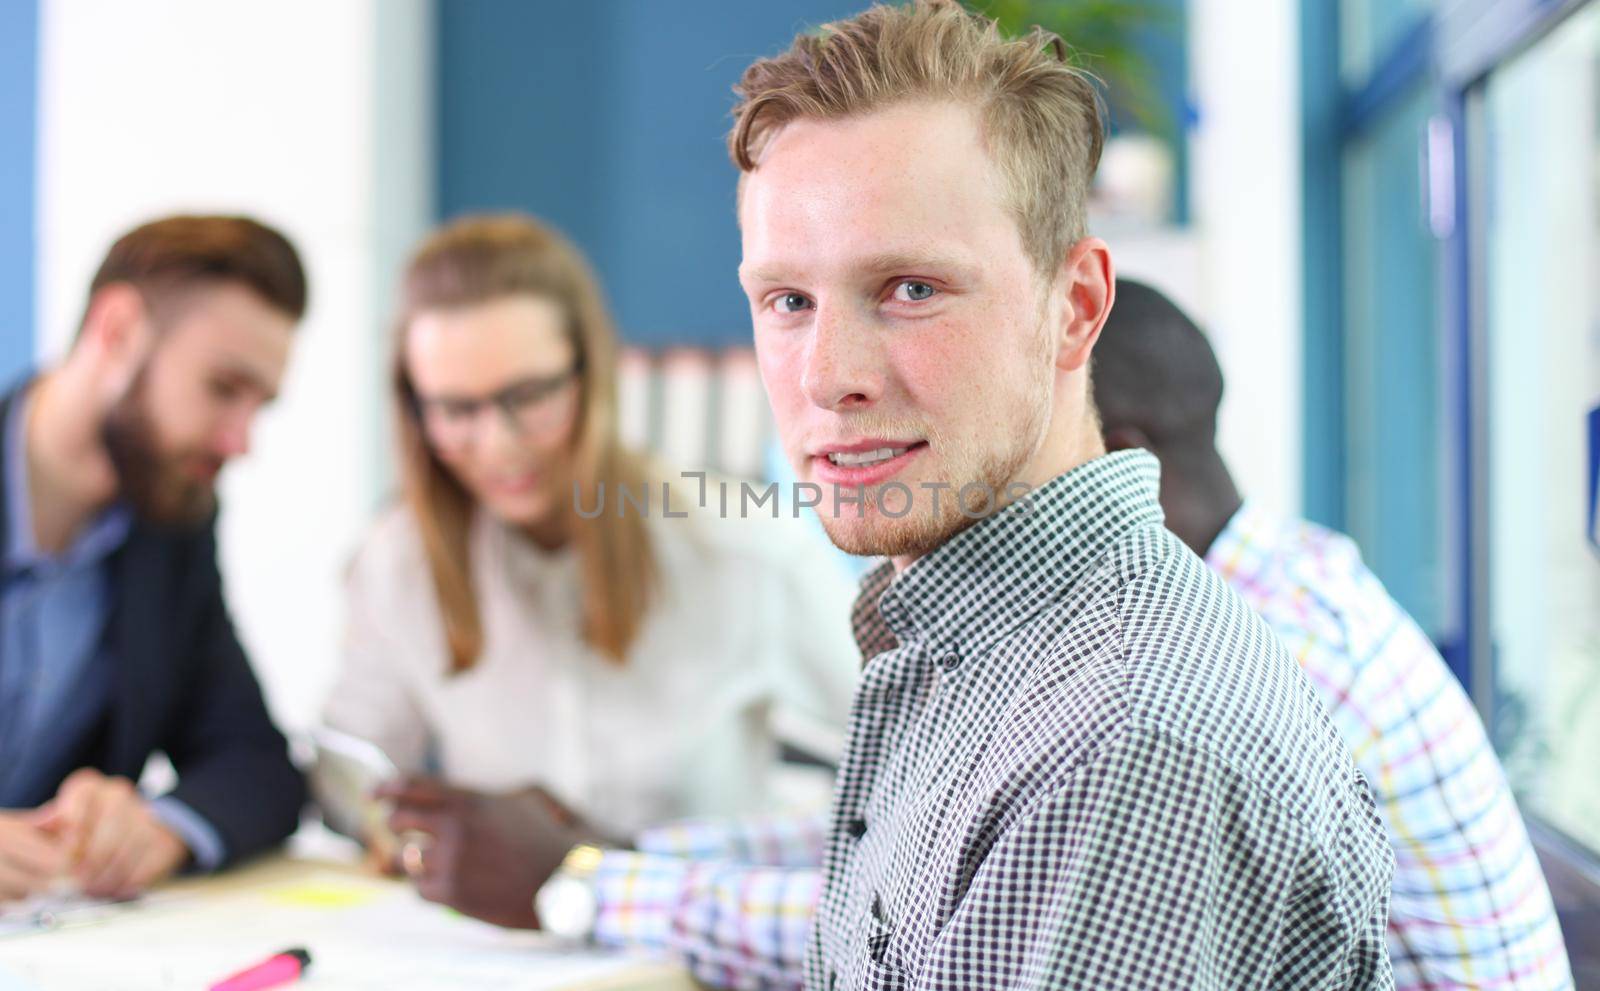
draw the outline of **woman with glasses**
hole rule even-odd
[[[796,531],[794,521],[756,512],[745,520],[698,507],[693,484],[674,492],[669,519],[660,500],[664,473],[622,446],[617,435],[614,333],[595,279],[573,246],[530,218],[499,216],[461,219],[421,244],[404,273],[395,342],[394,382],[403,500],[379,519],[349,573],[345,667],[324,715],[329,727],[379,746],[404,775],[430,774],[453,794],[498,794],[533,788],[613,837],[674,818],[753,812],[772,807],[780,719],[838,728],[845,721],[858,660],[847,617],[852,591],[832,556]],[[645,512],[607,495],[605,513],[591,513],[601,484],[654,493]]]

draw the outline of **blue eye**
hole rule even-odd
[[[796,312],[809,306],[809,300],[801,294],[792,292],[783,294],[776,298],[773,304],[778,313],[791,313]]]
[[[914,280],[908,280],[898,284],[895,289],[894,295],[896,299],[908,302],[919,302],[931,298],[937,291],[934,287],[927,283]]]

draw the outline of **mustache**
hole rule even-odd
[[[822,435],[807,438],[806,449],[813,449],[844,434],[866,437],[920,438],[931,445],[941,438],[941,432],[925,422],[914,418],[872,411],[839,414],[835,421],[836,426]]]

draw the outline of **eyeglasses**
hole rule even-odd
[[[547,434],[560,425],[567,414],[567,389],[581,372],[581,361],[557,375],[524,378],[512,383],[485,397],[477,398],[417,396],[414,401],[419,418],[431,443],[439,450],[455,452],[471,447],[476,440],[482,420],[480,414],[487,408],[497,409],[510,432],[519,437],[535,437]]]

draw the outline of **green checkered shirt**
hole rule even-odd
[[[1393,860],[1368,790],[1311,689],[1274,635],[1202,562],[1162,527],[1156,460],[1140,451],[1096,459],[1055,479],[1016,506],[975,524],[895,578],[887,564],[865,579],[855,627],[867,663],[854,705],[824,862],[824,887],[805,967],[808,988],[1360,989],[1393,987],[1384,935]]]

